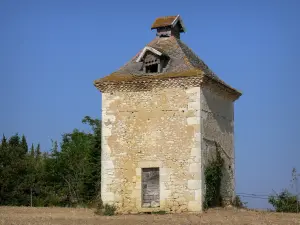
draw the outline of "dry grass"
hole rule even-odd
[[[165,224],[180,225],[187,224],[216,225],[220,224],[227,225],[263,225],[267,224],[274,225],[279,225],[300,224],[300,215],[264,212],[258,212],[242,210],[226,209],[214,209],[202,214],[187,214],[147,215],[122,215],[110,217],[100,216],[94,215],[93,210],[89,209],[54,208],[37,208],[15,207],[0,207],[0,225],[71,225],[101,225],[115,225],[120,224],[124,225],[145,224],[156,224],[160,225]]]

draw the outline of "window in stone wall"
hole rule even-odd
[[[160,205],[160,197],[159,178],[159,168],[143,168],[142,171],[142,207],[148,208],[152,208],[159,207]]]

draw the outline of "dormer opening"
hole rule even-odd
[[[136,61],[137,62],[142,62],[142,69],[144,73],[159,73],[164,72],[165,66],[166,66],[168,61],[168,57],[158,50],[148,46],[147,47],[146,46],[138,57]]]
[[[160,56],[150,51],[148,51],[145,55],[143,59],[144,67],[144,72],[147,73],[156,73],[161,72],[160,69]]]
[[[156,64],[148,65],[149,66],[146,65],[145,67],[146,73],[158,73],[158,70],[159,66],[156,62]]]
[[[144,73],[160,73],[165,72],[167,64],[168,64],[169,60],[169,58],[165,56],[160,56],[159,58],[154,60],[148,61],[147,58],[148,58],[147,56],[143,63],[143,67]]]

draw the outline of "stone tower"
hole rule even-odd
[[[234,155],[234,101],[240,97],[241,93],[228,85],[212,72],[202,60],[185,44],[180,39],[180,34],[186,30],[180,16],[157,17],[151,28],[157,30],[156,37],[126,64],[117,71],[103,78],[97,80],[93,83],[102,93],[102,143],[101,194],[103,203],[116,204],[119,213],[132,213],[162,210],[173,212],[193,211],[198,212],[202,211],[205,191],[204,172],[208,160],[214,157],[218,146],[225,161],[221,191],[221,195],[225,201],[229,201],[235,196]]]

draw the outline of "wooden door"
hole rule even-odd
[[[159,207],[160,205],[160,197],[159,178],[159,168],[143,168],[142,171],[142,207]]]

